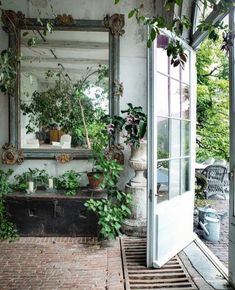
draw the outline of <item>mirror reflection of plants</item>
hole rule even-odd
[[[70,171],[67,171],[62,175],[58,178],[58,189],[64,189],[65,191],[65,195],[69,196],[73,196],[76,195],[78,187],[79,187],[81,174],[73,170],[68,170]]]
[[[9,48],[0,52],[0,91],[6,94],[11,95],[14,93],[15,89],[17,73],[17,62],[20,62],[20,58],[17,57],[17,52]],[[0,8],[2,20],[3,19],[8,22],[9,28],[16,33],[17,29],[15,22],[10,18],[14,19],[15,12],[11,10],[6,10],[2,8],[2,3],[0,0]],[[37,21],[43,29],[43,34],[45,37],[49,31],[50,34],[53,30],[53,24],[51,20],[47,20],[43,22],[40,17],[40,10],[37,19]],[[34,36],[29,38],[27,44],[29,47],[34,45],[38,39],[36,36],[39,33],[34,33]],[[28,34],[24,33],[23,37]]]
[[[50,71],[47,72],[46,77],[48,79],[52,79],[54,84],[43,91],[34,91],[31,98],[29,95],[29,101],[21,102],[21,109],[24,115],[28,115],[28,122],[26,126],[27,134],[36,132],[40,128],[59,128],[63,133],[72,135],[72,143],[74,146],[86,144],[88,148],[92,148],[90,142],[93,127],[98,126],[96,121],[105,111],[101,107],[107,97],[107,84],[105,85],[102,83],[107,82],[106,73],[108,71],[106,67],[101,66],[97,69],[87,68],[85,75],[74,84],[62,68],[55,74]],[[89,79],[96,77],[96,81],[92,83]],[[103,87],[101,89],[101,83]]]
[[[6,214],[5,201],[5,197],[11,190],[11,189],[9,181],[10,174],[11,176],[13,172],[14,171],[10,169],[7,171],[0,170],[0,240],[7,240],[7,239],[11,240],[15,240],[18,236],[17,231],[14,225],[10,222],[9,222]]]
[[[8,49],[7,50],[3,50],[0,54],[0,91],[4,93],[11,94],[13,93],[15,87],[16,75],[16,57],[12,51],[13,50]]]

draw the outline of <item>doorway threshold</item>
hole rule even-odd
[[[211,289],[221,290],[225,290],[229,289],[230,290],[235,289],[229,285],[228,280],[228,270],[210,250],[198,237],[193,242],[182,251],[179,255],[180,258],[187,269],[195,284],[197,285],[198,289],[204,290]]]

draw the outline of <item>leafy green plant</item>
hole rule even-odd
[[[62,175],[58,178],[58,188],[60,189],[64,189],[67,196],[72,196],[76,195],[76,190],[78,189],[80,182],[80,178],[81,174],[73,170],[68,170],[70,171],[67,171]]]
[[[109,158],[108,154],[105,154],[107,148],[109,143],[109,136],[107,132],[107,126],[104,122],[108,120],[106,115],[105,118],[101,118],[102,130],[96,131],[95,138],[96,141],[92,144],[92,151],[93,171],[98,172],[97,177],[98,179],[101,171],[103,176],[101,186],[107,193],[107,199],[97,200],[91,199],[86,202],[85,205],[88,209],[96,213],[99,219],[100,230],[99,235],[99,239],[115,239],[119,234],[121,226],[123,222],[130,214],[130,207],[132,203],[132,196],[118,189],[117,185],[120,175],[120,174],[123,169],[122,167],[116,160]]]
[[[130,207],[132,203],[132,199],[131,195],[121,191],[117,190],[112,190],[114,191],[108,192],[108,199],[97,200],[91,199],[84,204],[89,209],[94,212],[98,215],[99,220],[98,224],[100,225],[100,233],[99,239],[107,239],[111,240],[116,238],[120,234],[120,229],[124,220],[130,215]]]
[[[45,187],[47,183],[49,175],[48,177],[48,175],[44,169],[41,170],[36,168],[34,169],[29,168],[28,171],[22,173],[14,176],[15,181],[14,182],[11,186],[14,190],[19,191],[26,191],[26,190],[28,187],[28,182],[31,178],[31,180],[35,180],[38,186]]]
[[[6,239],[12,240],[10,241],[15,240],[18,236],[17,231],[15,227],[12,223],[8,221],[6,214],[5,201],[5,197],[11,190],[9,179],[10,175],[12,175],[13,171],[14,170],[10,169],[9,170],[5,172],[2,170],[0,170],[0,240],[8,240]]]

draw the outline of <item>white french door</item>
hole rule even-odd
[[[196,237],[193,232],[194,183],[195,132],[196,99],[195,88],[196,77],[195,66],[195,55],[193,50],[185,44],[185,50],[188,56],[188,59],[184,67],[171,65],[164,49],[168,37],[164,35],[157,38],[149,51],[149,68],[148,127],[148,218],[147,245],[147,263],[148,267],[160,267],[190,243]]]

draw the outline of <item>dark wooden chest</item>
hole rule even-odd
[[[105,193],[99,190],[81,190],[76,196],[68,197],[61,193],[50,193],[39,191],[31,195],[20,193],[11,193],[6,198],[7,214],[9,218],[16,226],[18,231],[21,236],[39,236],[43,237],[48,236],[97,236],[98,230],[98,219],[95,213],[88,211],[84,204],[89,198],[100,199],[106,197]]]

